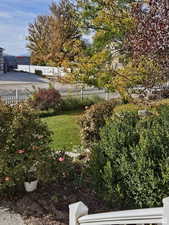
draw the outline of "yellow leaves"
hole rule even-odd
[[[121,93],[127,93],[127,89],[131,87],[131,88],[135,86],[140,85],[147,88],[152,87],[157,84],[164,82],[164,76],[161,70],[160,66],[151,59],[143,57],[140,57],[139,62],[135,63],[137,62],[132,61],[123,67],[117,70],[117,73],[113,80],[114,87]]]
[[[69,76],[73,77],[74,80],[79,81],[85,82],[89,84],[102,86],[102,87],[106,84],[104,83],[108,83],[109,72],[105,70],[105,65],[107,62],[108,54],[107,50],[103,50],[101,51],[96,53],[90,56],[88,55],[77,56],[74,62],[72,62],[70,66],[72,69],[71,74],[70,72]]]
[[[32,53],[32,59],[35,63],[40,64],[56,66],[62,66],[63,60],[68,60],[72,61],[77,54],[79,53],[83,46],[83,41],[79,39],[81,34],[78,25],[78,12],[75,6],[69,1],[62,0],[58,3],[52,3],[50,7],[50,14],[45,16],[38,16],[34,23],[29,25],[28,32],[29,30],[27,39],[29,42],[28,47]]]

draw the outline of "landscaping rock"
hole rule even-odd
[[[156,100],[160,99],[160,95],[151,93],[148,93],[146,97],[146,99],[151,100]]]
[[[152,113],[145,109],[146,110],[138,110],[138,115],[141,116],[147,116],[152,115]]]

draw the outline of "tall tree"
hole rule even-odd
[[[151,10],[148,8],[142,8],[147,4],[139,3],[133,0],[129,1],[121,0],[79,0],[82,7],[82,29],[89,31],[94,31],[93,42],[89,50],[84,52],[77,60],[75,74],[75,78],[101,87],[105,87],[111,90],[117,89],[124,97],[129,95],[128,90],[134,86],[140,84],[146,87],[151,87],[156,84],[164,81],[164,72],[158,60],[153,57],[149,57],[148,49],[154,48],[154,50],[157,50],[157,46],[153,44],[153,40],[158,43],[159,49],[163,56],[165,56],[161,50],[163,45],[160,44],[160,39],[162,35],[166,43],[168,40],[166,34],[168,27],[168,21],[165,22],[167,17],[165,1],[163,0],[163,6],[159,5],[161,1],[157,0],[150,0]],[[153,28],[154,35],[150,32],[155,23],[152,21],[157,20],[157,16],[159,21],[158,23],[159,29]],[[165,15],[159,17],[160,12]],[[159,36],[156,40],[155,37]],[[154,52],[151,51],[153,56]]]
[[[33,64],[45,65],[47,62],[47,57],[49,53],[48,50],[48,44],[50,39],[49,37],[50,33],[49,24],[49,17],[47,16],[38,16],[33,24],[30,24],[28,30],[29,35],[27,38],[27,39],[29,42],[27,46],[31,51],[31,60]]]
[[[81,36],[80,30],[78,26],[78,22],[79,20],[77,7],[72,3],[68,0],[62,0],[58,3],[52,3],[50,7],[50,15],[46,16],[42,16],[38,17],[34,23],[29,25],[29,34],[27,38],[28,42],[28,47],[31,51],[32,55],[32,62],[40,64],[45,64],[55,66],[60,66],[70,60],[71,62],[78,53],[82,45]]]
[[[114,79],[117,75],[117,72],[115,68],[119,64],[120,56],[122,60],[124,53],[126,56],[126,52],[124,52],[123,44],[126,34],[134,27],[133,19],[130,14],[130,7],[131,1],[115,0],[79,0],[79,4],[81,8],[81,28],[84,32],[91,33],[93,32],[92,43],[88,48],[86,52],[86,50],[76,57],[74,75],[75,79],[79,79],[89,84],[93,84],[98,86],[107,88],[113,90],[114,88]]]

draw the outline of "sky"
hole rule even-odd
[[[49,5],[51,4],[52,0],[0,0],[0,47],[4,48],[6,54],[19,55],[28,55],[29,53],[28,49],[26,47],[26,39],[28,24],[33,22],[38,15],[43,15],[48,13]]]

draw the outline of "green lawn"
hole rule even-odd
[[[52,149],[61,150],[62,150],[66,149],[67,151],[71,150],[72,146],[81,144],[80,143],[80,128],[78,124],[78,119],[80,115],[83,112],[67,112],[60,115],[52,116],[41,119],[44,121],[48,124],[50,130],[53,131],[53,141],[51,145]]]

